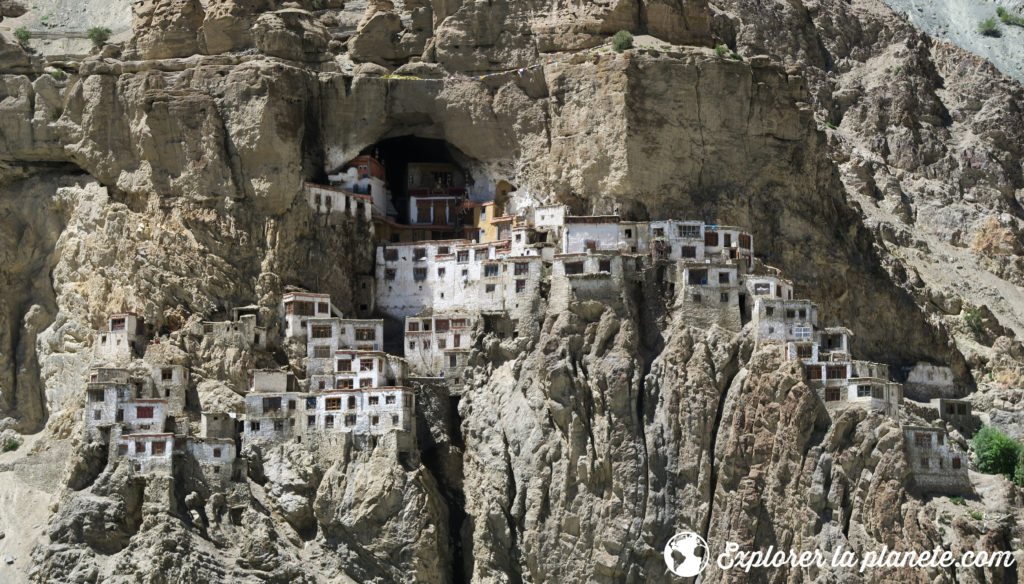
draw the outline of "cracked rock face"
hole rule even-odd
[[[22,72],[0,75],[0,392],[0,429],[32,442],[0,457],[0,490],[44,501],[25,525],[11,518],[0,551],[16,539],[32,545],[16,564],[19,581],[388,582],[668,582],[661,547],[678,530],[750,546],[865,550],[898,543],[918,549],[1006,549],[1019,538],[1020,492],[997,478],[978,484],[986,520],[911,491],[899,428],[891,420],[853,410],[831,420],[795,368],[769,349],[754,351],[750,334],[692,328],[685,316],[665,309],[662,292],[642,283],[620,297],[537,313],[520,323],[516,340],[484,335],[473,349],[464,387],[421,387],[420,453],[404,461],[346,444],[249,449],[244,480],[222,493],[184,476],[143,480],[105,461],[102,444],[81,439],[82,390],[96,330],[111,311],[136,310],[161,334],[163,357],[190,366],[196,407],[240,413],[251,368],[279,366],[279,359],[194,334],[199,322],[229,307],[253,303],[270,320],[286,284],[329,293],[343,313],[355,310],[356,275],[371,273],[374,251],[363,224],[313,215],[300,195],[303,180],[321,181],[357,153],[386,138],[412,136],[445,140],[479,183],[514,183],[518,203],[562,202],[578,213],[619,213],[632,218],[684,217],[744,226],[753,231],[756,253],[791,276],[799,293],[819,303],[824,321],[856,330],[855,354],[900,368],[921,360],[948,365],[987,419],[1019,437],[1024,376],[1021,213],[1024,93],[992,67],[919,32],[876,1],[771,4],[730,0],[708,8],[702,1],[492,2],[300,2],[148,0],[135,5],[135,32],[121,59],[92,56],[66,79],[31,69],[29,55],[4,36],[0,61]],[[818,573],[811,569],[732,574],[710,568],[708,581],[1013,581],[1012,571]],[[595,47],[620,28],[653,35],[650,48],[589,54],[487,82],[383,80],[388,72],[438,78],[523,67],[565,51]],[[741,53],[744,61],[719,58],[707,46],[720,42]],[[977,307],[982,325],[973,331],[963,317]]]

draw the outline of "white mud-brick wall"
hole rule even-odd
[[[96,428],[113,424],[119,421],[117,417],[117,412],[130,398],[130,386],[126,383],[102,382],[86,384],[86,402],[83,414],[84,421],[87,429],[91,432]]]
[[[123,425],[125,433],[164,433],[166,422],[168,414],[167,401],[156,399],[135,399],[123,403],[119,409],[123,410]]]
[[[203,475],[203,478],[208,485],[219,485],[224,486],[234,478],[234,470],[236,457],[235,444],[232,439],[205,438],[201,439],[190,438],[187,443],[188,452],[196,463]]]
[[[280,393],[260,392],[246,395],[246,415],[243,438],[246,441],[263,440],[279,442],[289,440],[298,432],[297,421],[301,413],[301,404],[305,403],[306,395],[296,393]]]
[[[378,351],[362,351],[345,349],[337,351],[334,356],[333,367],[333,381],[329,385],[328,389],[367,389],[386,385],[388,354]]]
[[[907,396],[917,400],[928,400],[936,398],[954,398],[961,397],[955,382],[954,374],[949,367],[920,362],[909,370],[905,386]]]
[[[109,316],[107,330],[98,334],[94,342],[94,358],[97,362],[112,365],[127,365],[142,353],[145,341],[143,318],[133,313],[120,313]]]
[[[334,212],[341,213],[354,218],[360,218],[371,222],[374,208],[374,201],[372,195],[351,193],[340,189],[310,183],[306,183],[304,189],[308,204],[315,212],[329,214]]]
[[[151,377],[153,381],[156,398],[165,400],[167,404],[167,412],[169,416],[176,416],[184,413],[189,380],[189,370],[182,365],[165,365],[159,364],[151,367]]]
[[[340,336],[337,349],[352,349],[382,351],[384,340],[382,319],[341,319],[340,324]]]
[[[679,274],[676,281],[683,285],[677,285],[676,307],[692,326],[708,327],[715,325],[728,330],[738,331],[742,326],[742,318],[740,308],[740,296],[743,290],[739,283],[739,271],[737,265],[708,261],[700,262],[683,260],[678,263]]]
[[[413,375],[428,376],[440,375],[441,372],[451,368],[447,355],[449,351],[468,350],[474,342],[473,332],[477,321],[476,316],[469,313],[447,313],[428,316],[407,317],[405,321],[404,354],[409,368]]]
[[[173,434],[165,433],[136,433],[134,434],[124,434],[119,437],[116,444],[117,456],[131,465],[132,469],[138,472],[170,472],[172,468],[174,441]]]
[[[853,379],[847,380],[835,378],[822,383],[812,382],[819,398],[833,415],[852,407],[857,407],[879,411],[885,415],[898,419],[899,408],[902,402],[902,385],[881,378],[869,379]],[[837,367],[832,373],[838,373],[838,368],[844,365],[839,362],[829,364],[815,364],[810,367]]]
[[[237,418],[225,412],[201,412],[200,417],[200,436],[203,438],[234,438],[237,432]]]
[[[818,306],[808,300],[785,300],[758,298],[755,302],[752,316],[757,333],[758,340],[773,340],[783,342],[795,342],[801,344],[814,343],[818,324]],[[796,359],[796,355],[790,355],[788,359]]]
[[[284,328],[284,337],[289,338],[305,339],[307,331],[307,321],[312,318],[330,318],[332,314],[330,296],[325,294],[303,293],[288,293],[283,296],[279,311],[279,316]]]
[[[538,313],[541,300],[540,293],[541,285],[550,275],[541,257],[536,256],[506,258],[502,263],[502,271],[503,309],[507,311],[512,318],[525,321],[527,316]]]
[[[269,332],[266,328],[257,326],[257,315],[242,315],[235,321],[204,321],[198,325],[199,330],[193,330],[197,335],[201,334],[205,343],[228,345],[234,346],[247,350],[265,350],[268,342]]]
[[[905,454],[911,470],[914,483],[919,490],[926,493],[958,495],[971,493],[971,486],[968,476],[968,462],[967,455],[950,445],[944,429],[921,426],[903,426]]]
[[[364,434],[381,434],[392,431],[415,432],[415,394],[410,388],[375,388],[370,390],[336,391],[316,396],[316,408],[312,418],[308,412],[305,427],[310,428],[310,422],[317,431],[327,431],[350,432]]]

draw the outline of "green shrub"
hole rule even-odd
[[[16,439],[11,438],[5,441],[2,447],[2,452],[10,452],[16,450],[22,443]]]
[[[736,52],[732,52],[730,56],[733,60],[740,61],[744,60],[743,59],[743,58],[740,54]]]
[[[64,111],[62,107],[57,107],[51,112],[50,116],[52,121],[57,121],[62,115]]]
[[[964,320],[971,332],[979,336],[983,331],[983,325],[981,313],[976,307],[970,307],[965,311]]]
[[[620,52],[629,49],[633,47],[633,37],[631,33],[625,30],[619,30],[612,38],[612,46],[615,51]]]
[[[59,68],[55,68],[54,70],[48,71],[49,75],[59,80],[63,80],[67,78],[67,74],[64,70]]]
[[[972,511],[968,513],[973,519],[978,520],[983,520],[984,517],[982,513],[977,511]]]
[[[979,22],[978,30],[983,36],[997,37],[1001,36],[997,21],[995,17],[992,17]]]
[[[31,38],[31,34],[26,27],[23,26],[18,28],[14,31],[14,36],[21,46],[26,46]]]
[[[964,498],[959,496],[955,496],[957,497],[952,497],[950,498],[950,502],[956,505],[966,505],[966,502]]]
[[[971,442],[975,452],[976,462],[980,471],[989,474],[1001,474],[1009,478],[1013,478],[1021,450],[1021,445],[1007,436],[996,428],[989,426],[985,426],[975,435]]]
[[[100,47],[104,45],[111,36],[112,32],[109,28],[103,27],[94,27],[89,29],[87,34],[88,38],[92,41],[95,47]]]
[[[729,52],[728,48],[724,45],[719,44],[715,46],[714,50],[716,54],[719,58],[724,58]]]
[[[1016,466],[1014,471],[1013,482],[1019,487],[1024,487],[1024,448],[1021,448],[1018,457]]]
[[[830,122],[826,121],[824,124],[826,127],[833,130],[837,129],[837,126],[834,124]]]
[[[1019,16],[1011,13],[1002,7],[997,7],[997,14],[1002,23],[1013,26],[1024,27],[1024,17]]]

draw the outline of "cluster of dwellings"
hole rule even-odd
[[[347,434],[362,445],[376,445],[383,437],[399,454],[411,452],[415,444],[415,392],[404,384],[407,374],[406,362],[383,351],[383,319],[345,319],[336,311],[329,295],[291,291],[283,296],[280,313],[284,342],[297,344],[305,349],[305,379],[300,381],[290,371],[262,370],[254,372],[246,402],[243,441],[321,440],[332,435]]]
[[[147,345],[145,321],[136,313],[117,313],[109,317],[107,330],[100,333],[94,348],[94,365],[89,371],[84,412],[86,431],[91,437],[108,444],[108,461],[127,460],[134,471],[172,473],[177,464],[190,464],[209,485],[223,485],[242,476],[238,457],[234,416],[225,413],[200,412],[199,435],[191,435],[189,414],[186,410],[186,395],[189,388],[189,369],[179,364],[139,361]]]

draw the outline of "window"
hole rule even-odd
[[[214,447],[216,448],[213,448],[213,457],[216,458],[221,458],[222,456],[222,448],[218,447]]]
[[[959,456],[954,456],[952,459],[951,463],[952,469],[960,469],[961,467],[961,460]]]
[[[723,303],[728,303],[729,301],[729,294],[727,293],[720,293],[720,302]]]
[[[262,403],[264,413],[268,413],[277,412],[281,410],[281,397],[276,397],[274,398],[263,398]]]
[[[370,396],[368,399],[368,405],[372,406],[379,405],[379,396]]]
[[[857,385],[857,397],[862,398],[871,397],[872,393],[870,385]]]
[[[739,245],[741,248],[749,250],[752,246],[751,236],[749,234],[741,233],[739,236]]]
[[[325,398],[325,410],[341,410],[341,397],[335,397],[333,398]]]
[[[786,309],[786,310],[785,314],[787,319],[791,319],[795,318],[795,310],[791,309]]]
[[[793,328],[793,334],[795,338],[800,339],[811,339],[812,327],[806,326],[798,326]]]
[[[705,246],[714,247],[719,245],[719,240],[718,233],[713,231],[706,231],[704,235],[704,240]]]
[[[313,358],[320,359],[329,359],[331,356],[330,346],[326,345],[319,345],[313,347]]]
[[[588,250],[596,250],[598,249],[597,242],[594,240],[585,240],[585,248]]]
[[[398,249],[384,249],[384,261],[398,261]]]
[[[372,388],[374,384],[372,378],[359,378],[359,388]]]
[[[135,454],[144,454],[146,451],[146,443],[143,441],[135,441]]]
[[[337,372],[352,372],[352,359],[339,359],[337,362]]]
[[[566,262],[564,265],[564,273],[567,275],[582,274],[584,270],[583,262]]]
[[[469,261],[469,251],[457,251],[457,263],[465,263]]]
[[[884,391],[882,387],[878,386],[873,386],[871,389],[871,397],[874,399],[884,399]]]
[[[427,274],[427,268],[413,268],[413,277],[414,281],[422,281],[426,280]]]
[[[496,290],[496,285],[494,284],[486,284],[485,287],[485,292],[488,293],[492,293]]]
[[[450,248],[447,246],[442,246],[437,248],[437,255],[448,255],[450,252]]]
[[[765,312],[766,316],[773,316],[774,312],[774,307],[765,307]]]
[[[374,363],[374,359],[370,358],[371,359],[360,359],[360,371],[364,372],[373,370]]]
[[[334,416],[332,415],[328,415],[324,417],[325,423],[325,429],[332,429],[334,426]]]
[[[413,260],[421,260],[425,259],[427,254],[425,248],[413,248]]]
[[[394,281],[396,278],[396,271],[395,269],[387,268],[389,269],[385,269],[385,280],[390,281]]]
[[[484,276],[489,277],[498,276],[498,264],[489,264],[484,266]]]
[[[447,340],[443,338],[437,340],[437,348],[440,349],[445,349],[447,345]]]
[[[442,267],[438,267],[437,270],[437,274],[438,278],[442,278],[445,276],[446,272],[446,268]]]
[[[308,415],[307,418],[307,427],[313,427],[315,426],[316,416],[312,415]]]
[[[514,265],[514,275],[523,275],[528,274],[529,270],[529,264],[526,262],[516,262]]]
[[[128,445],[125,443],[119,443],[118,446],[117,450],[117,454],[120,456],[126,455],[128,451]],[[958,467],[953,467],[956,468]]]
[[[770,283],[754,283],[754,295],[771,295],[772,286]]]
[[[154,406],[137,406],[136,411],[136,418],[141,419],[152,419],[154,416]]]
[[[702,298],[701,294],[693,294],[692,297],[692,301],[695,303],[700,303],[702,302]]]
[[[332,338],[332,325],[311,325],[311,338]]]
[[[275,421],[274,422],[274,430],[280,432],[284,430],[284,421],[282,420],[277,420]]]
[[[307,398],[306,399],[306,404],[305,409],[308,410],[315,410],[316,408],[316,398],[314,397],[309,397]]]
[[[660,227],[656,227],[658,228],[653,228],[653,235],[656,237],[664,237],[664,228]]]
[[[807,313],[806,309],[802,309],[798,311],[798,315],[801,320],[806,319]]]
[[[840,387],[825,387],[825,401],[840,401]]]
[[[250,421],[250,431],[259,431],[260,429],[260,422],[256,421],[252,421],[251,423]]]
[[[404,398],[404,406],[408,408],[411,408],[413,404],[413,397],[410,395],[405,395]]]
[[[457,356],[453,354],[452,354],[448,356],[449,358],[449,367],[453,368],[457,367]]]
[[[526,289],[526,280],[520,279],[515,281],[515,293],[523,293]]]
[[[396,396],[394,395],[387,395],[385,398],[385,404],[390,404],[392,405],[396,403]]]
[[[102,415],[102,411],[99,409],[95,409],[93,419],[97,421],[101,420]]]
[[[689,269],[688,274],[687,283],[691,285],[706,285],[708,282],[708,269]]]
[[[409,350],[414,350],[415,348],[415,341],[410,340],[409,342],[408,340],[408,346]]]
[[[161,368],[161,380],[166,382],[173,381],[173,368]]]
[[[329,304],[326,302],[319,302],[317,310],[318,314],[327,314],[330,312],[329,308]]]
[[[373,341],[376,337],[374,328],[361,328],[355,330],[355,339],[358,341]]]
[[[454,334],[453,337],[453,347],[455,348],[459,348],[461,344],[461,334]]]
[[[116,318],[111,320],[110,325],[110,331],[118,331],[125,330],[125,318]]]
[[[688,238],[700,238],[700,225],[679,225],[677,229],[679,237]]]
[[[929,458],[926,456],[921,456],[919,460],[920,466],[923,468],[929,468],[930,464],[929,463]]]
[[[730,272],[718,272],[718,282],[721,284],[728,284],[730,281]]]
[[[681,246],[681,258],[696,258],[697,256],[696,247],[692,246]]]
[[[611,260],[599,260],[599,271],[602,272],[611,273]]]
[[[847,369],[846,365],[828,365],[826,368],[826,374],[829,379],[847,378]]]
[[[379,416],[378,416],[374,415],[376,416],[371,416],[371,425],[373,425],[375,426],[379,424]]]
[[[348,408],[346,409],[355,409],[356,407],[356,399],[353,395],[348,398],[348,404],[347,402]]]
[[[915,446],[921,448],[930,448],[932,443],[931,434],[924,432],[915,432],[914,435]]]
[[[393,414],[392,417],[392,425],[398,425],[399,423],[399,417],[397,414]]]
[[[814,380],[822,380],[822,366],[811,366],[807,368],[807,374],[809,379]]]
[[[412,332],[416,332],[419,331],[419,321],[413,320],[411,320],[407,322],[407,330]]]
[[[461,277],[464,279],[468,278],[468,271],[467,269],[463,269],[461,272]]]
[[[346,415],[344,421],[346,427],[350,427],[355,426],[356,422],[356,416],[354,415]]]
[[[340,379],[336,380],[335,387],[337,389],[353,389],[354,385],[353,379],[349,378],[345,379]]]
[[[452,319],[451,324],[452,327],[466,327],[467,325],[467,320],[464,318],[461,318],[457,319]]]
[[[726,247],[731,247],[732,243],[732,234],[730,233],[724,233],[724,244],[722,244]]]
[[[105,401],[104,390],[90,390],[88,393],[90,403],[91,402],[101,402]]]

